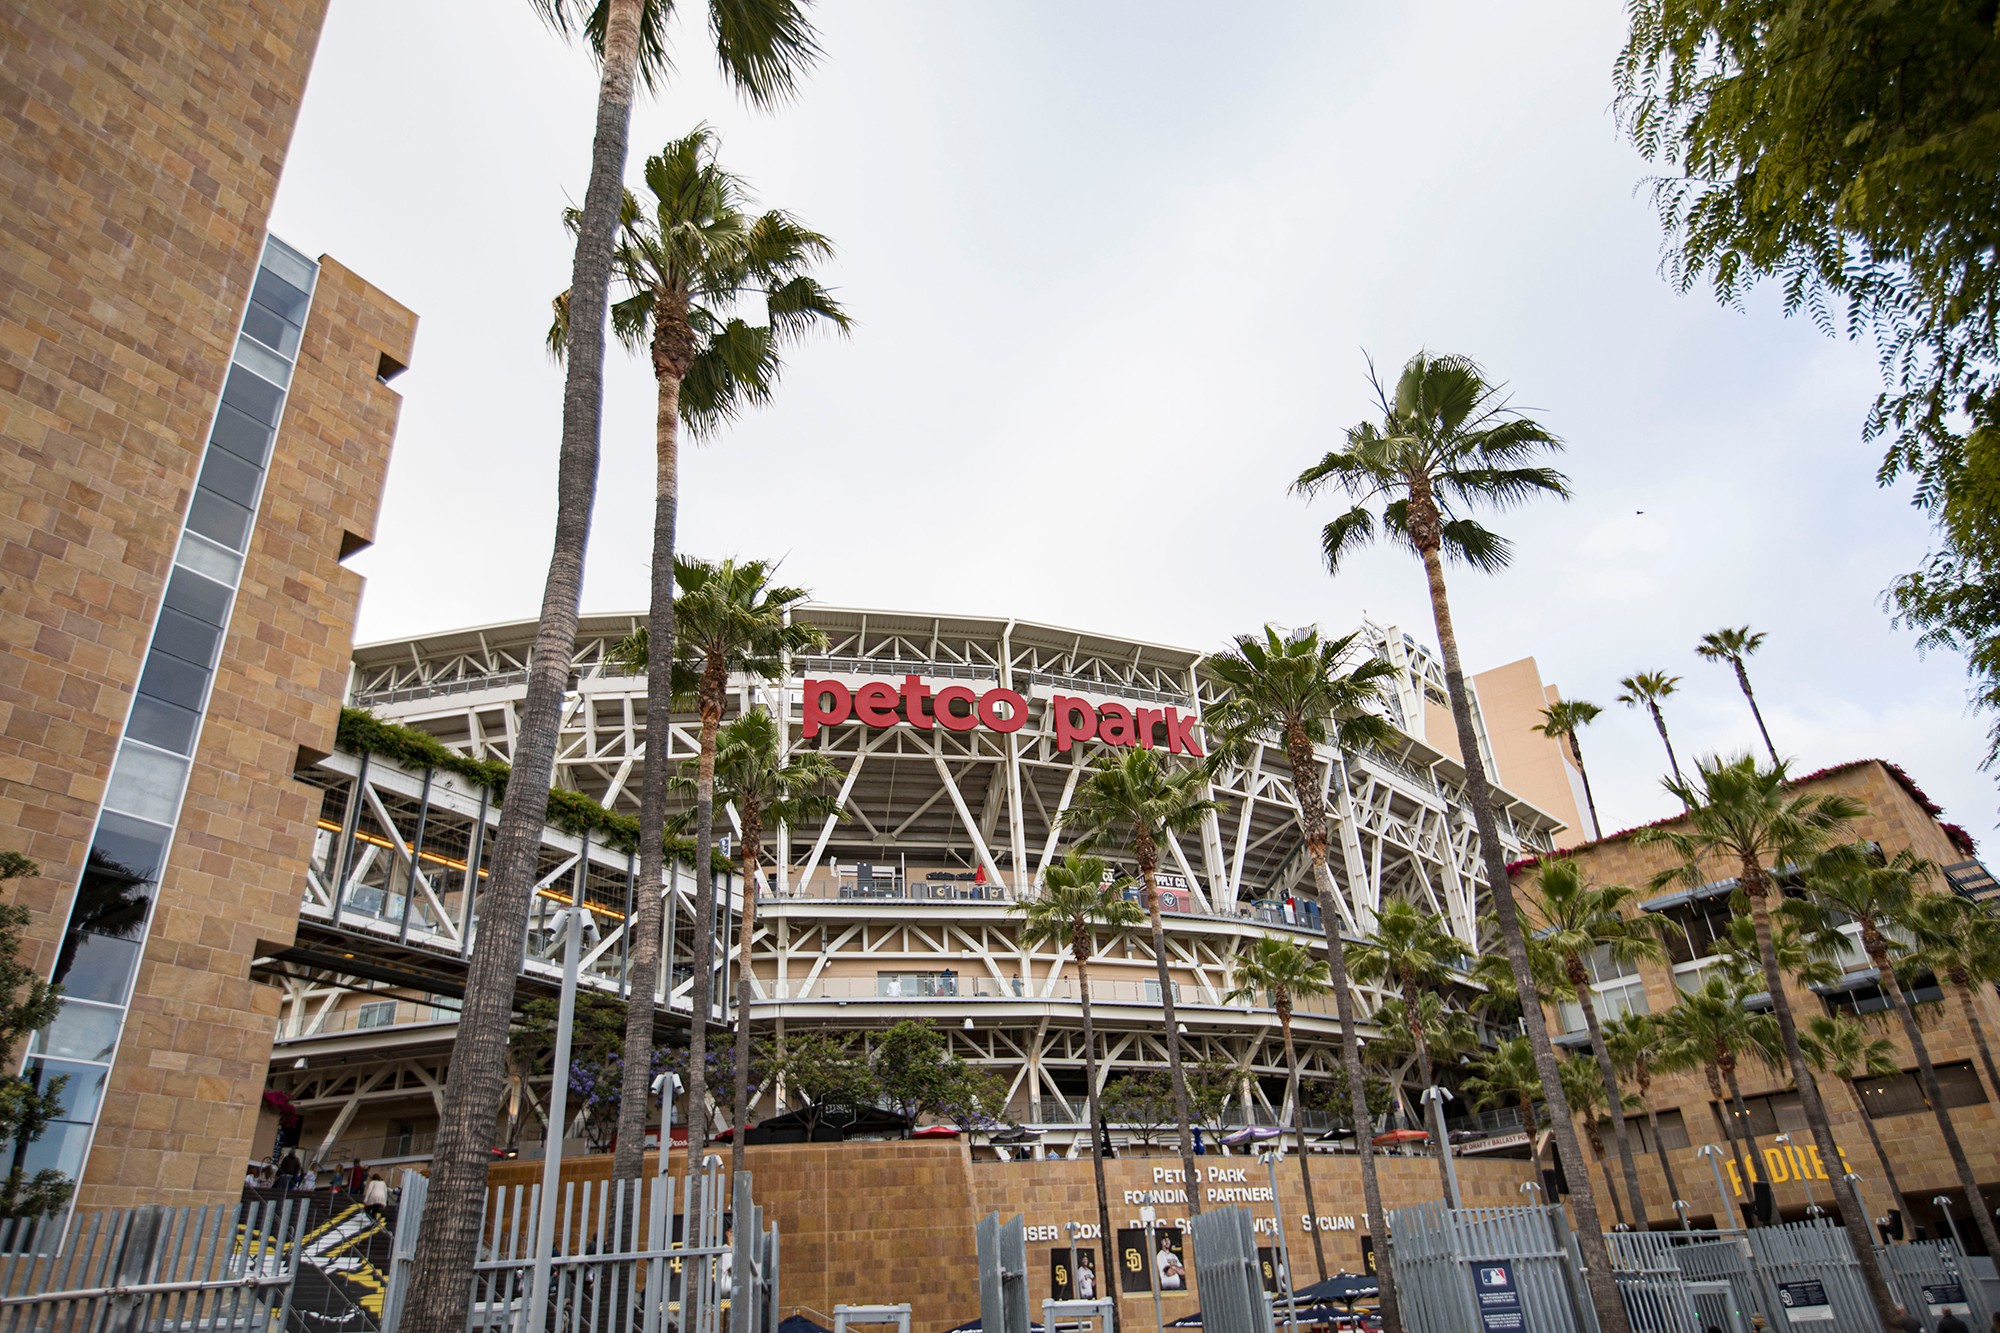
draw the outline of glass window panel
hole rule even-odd
[[[221,634],[220,628],[166,606],[155,630],[153,646],[156,651],[205,668],[213,663]]]
[[[121,745],[104,801],[108,808],[144,819],[170,824],[176,815],[188,765],[188,760],[128,743]]]
[[[190,531],[184,535],[177,556],[177,562],[227,586],[234,587],[241,568],[241,555],[226,550]]]
[[[295,325],[302,325],[305,320],[310,299],[308,293],[276,272],[268,264],[261,268],[252,289],[252,301]]]
[[[192,753],[199,713],[148,695],[141,694],[135,697],[131,716],[127,728],[127,736],[145,743],[178,754],[188,755]]]
[[[269,424],[259,421],[225,401],[219,409],[211,436],[212,444],[260,468],[265,466],[274,432]]]
[[[200,477],[200,485],[247,507],[255,505],[262,474],[261,469],[230,452],[220,449],[207,450]]]
[[[39,1091],[45,1091],[58,1077],[65,1080],[57,1095],[61,1108],[60,1119],[88,1122],[95,1119],[109,1071],[107,1067],[61,1060],[36,1058],[28,1061],[22,1075]]]
[[[301,290],[310,290],[317,270],[316,263],[274,236],[268,236],[260,268],[269,270]]]
[[[274,427],[278,420],[285,393],[277,385],[238,364],[232,367],[226,382],[223,397],[224,405],[231,407],[268,427]]]
[[[43,1170],[53,1169],[72,1179],[78,1176],[88,1144],[91,1126],[83,1123],[56,1122],[49,1125],[41,1137],[31,1143],[14,1145],[11,1165],[17,1165],[25,1177],[31,1177]]]
[[[246,335],[289,356],[296,349],[298,330],[274,313],[253,301],[246,311],[243,328]]]
[[[74,922],[61,947],[52,980],[63,987],[66,996],[122,1005],[126,1000],[140,950],[137,939],[121,939],[77,929]],[[135,905],[142,911],[145,899],[142,892]]]
[[[36,1035],[33,1050],[38,1054],[104,1062],[108,1062],[114,1053],[123,1015],[123,1009],[67,999],[56,1019]]]
[[[190,509],[187,525],[191,529],[234,551],[241,551],[246,547],[253,517],[250,508],[203,488],[197,488]]]
[[[171,833],[169,828],[107,811],[101,818],[91,849],[91,862],[107,862],[129,878],[151,883],[157,880]]]
[[[239,340],[233,356],[237,364],[254,371],[262,378],[282,387],[290,382],[290,366],[287,360],[256,340],[252,338]]]
[[[231,594],[228,587],[188,570],[176,568],[170,579],[165,599],[166,607],[211,625],[221,627],[227,623]]]
[[[140,692],[189,709],[199,710],[209,675],[209,670],[157,650],[149,653],[139,686]]]

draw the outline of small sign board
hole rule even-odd
[[[1833,1323],[1834,1317],[1833,1309],[1823,1283],[1817,1280],[1778,1283],[1779,1301],[1787,1319],[1794,1325],[1805,1323]]]
[[[1511,1263],[1500,1261],[1483,1261],[1472,1265],[1476,1306],[1480,1321],[1479,1333],[1526,1333],[1527,1325],[1518,1287]]]
[[[1971,1310],[1962,1282],[1945,1282],[1923,1285],[1922,1289],[1925,1303],[1932,1318],[1937,1319],[1948,1313],[1963,1317],[1970,1316]]]

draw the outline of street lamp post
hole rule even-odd
[[[551,1071],[552,1083],[545,1140],[543,1172],[529,1312],[531,1318],[539,1321],[548,1304],[556,1224],[556,1207],[561,1171],[563,1134],[567,1117],[567,1087],[570,1075],[571,1043],[583,934],[587,924],[594,935],[596,926],[589,911],[579,903],[558,911],[550,920],[551,931],[564,933],[564,969]]]
[[[1444,1100],[1454,1096],[1449,1090],[1441,1086],[1433,1085],[1424,1090],[1422,1098],[1430,1107],[1434,1121],[1434,1132],[1443,1163],[1449,1196],[1446,1202],[1448,1207],[1455,1209],[1459,1207],[1460,1194],[1445,1121],[1443,1105]]]
[[[1141,1218],[1146,1238],[1146,1251],[1141,1260],[1148,1266],[1149,1284],[1152,1294],[1158,1333],[1164,1333],[1164,1326],[1160,1287],[1160,1273],[1153,1257],[1155,1249],[1155,1232],[1157,1213],[1153,1205],[1147,1204],[1141,1208]],[[1190,1185],[1191,1190],[1196,1186]]]
[[[1273,1218],[1277,1231],[1280,1261],[1283,1268],[1282,1285],[1286,1296],[1290,1333],[1298,1333],[1298,1322],[1293,1272],[1289,1259],[1288,1241],[1285,1234],[1276,1167],[1284,1153],[1281,1146],[1262,1155],[1269,1172],[1273,1205]],[[1317,1219],[1311,1219],[1311,1224],[1317,1226]]]
[[[1952,1212],[1950,1199],[1944,1195],[1934,1196],[1932,1201],[1942,1212],[1952,1234],[1956,1251],[1961,1257],[1966,1255],[1967,1251],[1957,1223]]]
[[[1807,1155],[1801,1150],[1793,1162],[1798,1169],[1797,1174],[1805,1194],[1807,1202],[1807,1216],[1817,1218],[1823,1211],[1815,1202],[1811,1188],[1809,1171],[1805,1169],[1807,1165]],[[1788,1158],[1792,1156],[1788,1146],[1793,1142],[1790,1133],[1776,1135],[1774,1142],[1787,1150],[1785,1154]]]
[[[1718,1217],[1718,1224],[1730,1220],[1734,1212],[1734,1205],[1724,1181],[1719,1163],[1724,1149],[1712,1144],[1704,1144],[1697,1149],[1697,1154],[1709,1160],[1721,1204],[1721,1211]]]

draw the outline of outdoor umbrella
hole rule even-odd
[[[946,1330],[945,1333],[982,1333],[982,1319],[977,1317],[971,1320]],[[1048,1333],[1043,1325],[1031,1323],[1029,1327],[1030,1333]]]
[[[1282,1131],[1276,1127],[1256,1126],[1246,1126],[1231,1133],[1220,1140],[1225,1145],[1236,1146],[1252,1142],[1277,1138],[1282,1135]]]
[[[776,1333],[832,1333],[828,1328],[800,1314],[795,1313],[779,1322]]]
[[[1347,1274],[1343,1273],[1299,1289],[1295,1297],[1302,1303],[1310,1302],[1315,1303],[1337,1301],[1349,1306],[1359,1299],[1373,1298],[1379,1295],[1379,1282],[1374,1276]]]
[[[1388,1146],[1429,1141],[1429,1135],[1426,1131],[1411,1129],[1395,1129],[1371,1138],[1371,1144],[1375,1146]]]

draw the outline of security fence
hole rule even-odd
[[[1409,1333],[1454,1333],[1490,1327],[1508,1327],[1505,1316],[1518,1316],[1513,1326],[1549,1333],[1597,1333],[1575,1278],[1582,1267],[1560,1206],[1450,1209],[1435,1201],[1389,1213],[1398,1301]]]
[[[269,1200],[246,1204],[200,1208],[145,1207],[83,1212],[8,1224],[0,1230],[0,1331],[47,1330],[51,1333],[125,1333],[129,1330],[285,1330],[293,1326],[291,1303],[304,1213],[303,1201]]]

